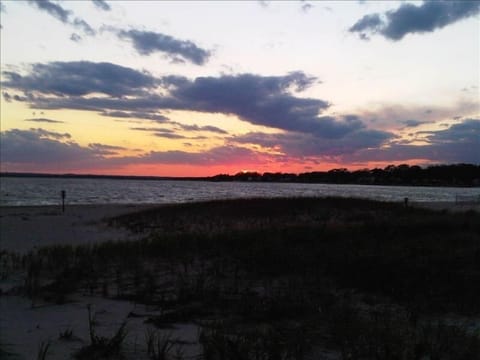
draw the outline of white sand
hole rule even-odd
[[[20,356],[11,359],[36,359],[39,345],[45,341],[51,341],[52,347],[46,359],[66,359],[74,351],[88,343],[88,320],[86,306],[89,302],[94,304],[99,322],[99,332],[110,336],[126,318],[129,312],[147,313],[152,311],[129,302],[109,299],[78,296],[73,303],[58,305],[51,304],[32,308],[30,300],[14,295],[0,296],[0,340],[3,349],[10,351]],[[66,212],[62,213],[60,208],[52,206],[28,207],[0,207],[0,249],[24,253],[42,245],[65,244],[81,244],[111,240],[134,239],[140,237],[125,230],[107,226],[103,219],[119,215],[154,207],[154,205],[78,205],[67,207]],[[144,333],[147,325],[143,323],[146,318],[129,318],[128,322],[127,355],[128,359],[146,359]],[[480,211],[480,204],[437,203],[411,203],[410,206],[431,208],[436,210],[461,211],[472,209]],[[191,324],[176,324],[176,329],[172,329],[174,336],[188,342],[195,342],[198,337],[198,326]],[[75,339],[71,341],[58,340],[59,334],[67,329],[72,329]],[[0,280],[0,288],[6,289],[13,279]],[[187,347],[188,355],[198,353],[198,346]],[[13,282],[22,281],[18,279]]]
[[[51,304],[32,307],[30,300],[17,296],[2,296],[0,300],[0,332],[3,349],[15,354],[11,359],[36,359],[40,345],[47,342],[51,344],[46,360],[59,360],[70,359],[72,354],[82,347],[90,344],[87,304],[92,304],[92,311],[95,315],[97,335],[111,337],[119,327],[126,320],[127,335],[124,343],[123,352],[127,359],[147,359],[145,335],[146,329],[152,325],[145,324],[146,317],[127,317],[130,312],[151,316],[158,315],[159,311],[154,311],[146,306],[134,304],[130,302],[95,297],[77,296],[74,302],[61,305]],[[199,354],[198,346],[194,345],[198,340],[198,326],[193,324],[176,324],[172,328],[161,330],[162,334],[171,336],[172,340],[178,340],[185,342],[183,348],[190,354]],[[67,330],[71,330],[73,335],[70,340],[62,339],[58,336]]]
[[[24,253],[41,246],[59,244],[82,244],[94,242],[114,240],[134,239],[137,237],[124,229],[109,228],[103,220],[110,217],[153,207],[152,205],[73,205],[67,207],[64,214],[58,206],[7,207],[0,207],[0,250],[6,250]]]
[[[40,343],[50,342],[51,346],[47,356],[47,360],[68,359],[72,353],[89,343],[87,304],[93,304],[98,322],[99,335],[112,336],[123,320],[127,320],[128,335],[125,343],[127,359],[148,359],[145,350],[145,331],[148,325],[144,324],[145,318],[126,318],[131,310],[136,313],[154,315],[156,312],[131,302],[97,297],[87,297],[77,294],[71,303],[61,305],[51,304],[36,304],[32,308],[32,301],[26,298],[14,295],[0,295],[0,343],[2,349],[14,353],[13,357],[7,356],[8,359],[36,359]],[[76,205],[67,207],[64,214],[58,206],[0,207],[0,249],[23,253],[41,246],[59,244],[82,244],[114,240],[137,239],[141,237],[125,230],[107,226],[104,219],[153,207],[157,205]],[[165,334],[171,332],[174,339],[195,343],[198,339],[198,326],[191,324],[175,324],[174,329],[162,330]],[[23,280],[23,274],[15,274],[9,278],[0,280],[0,289],[6,291],[13,285],[19,285]],[[73,340],[59,340],[59,334],[68,329],[73,330]],[[198,346],[187,347],[187,353],[198,354]]]

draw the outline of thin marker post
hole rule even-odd
[[[66,191],[64,190],[61,191],[62,205],[62,213],[66,212],[65,211],[65,205]]]

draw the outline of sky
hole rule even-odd
[[[421,165],[461,163],[480,164],[480,1],[171,1],[108,1],[0,0],[0,77],[1,95],[0,172],[22,172],[175,176],[206,176],[244,171],[297,173],[342,168],[353,170],[399,164]]]

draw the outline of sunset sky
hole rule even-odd
[[[480,1],[223,1],[49,1],[2,1],[0,11],[1,37],[1,127],[0,150],[2,172],[83,173],[173,176],[202,176],[243,171],[274,172],[304,172],[337,168],[355,169],[393,164],[480,163]]]

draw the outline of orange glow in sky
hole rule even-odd
[[[204,176],[245,171],[298,173],[343,168],[353,169],[384,167],[389,164],[480,163],[480,32],[478,28],[480,2],[438,2],[436,12],[426,12],[427,2],[381,1],[349,2],[329,1],[305,3],[297,1],[268,2],[162,2],[107,1],[108,6],[98,7],[94,2],[44,2],[1,1],[0,60],[1,99],[0,172],[23,172],[174,176]],[[406,7],[414,16],[407,22],[401,15]]]

